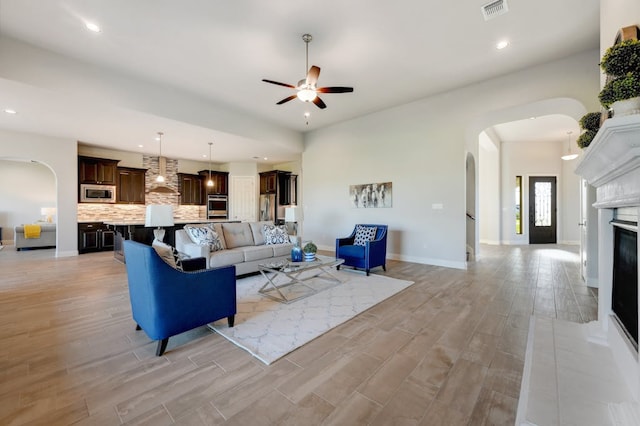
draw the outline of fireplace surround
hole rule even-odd
[[[596,188],[596,201],[593,205],[598,211],[598,284],[599,290],[598,321],[587,324],[589,340],[609,347],[615,360],[616,366],[625,379],[634,400],[631,405],[610,406],[610,411],[623,410],[632,410],[640,413],[640,364],[637,347],[638,290],[637,285],[638,280],[637,261],[638,252],[637,233],[638,213],[640,209],[640,114],[607,119],[586,151],[576,169],[576,173],[584,178],[588,183]],[[612,308],[614,284],[614,261],[619,262],[621,256],[628,258],[629,253],[617,251],[615,244],[620,242],[621,234],[626,241],[633,237],[635,244],[635,271],[629,272],[633,265],[623,264],[623,270],[617,270],[618,278],[617,287],[635,278],[635,289],[624,291],[622,297],[636,297],[635,303],[628,303],[623,307]],[[635,317],[635,343],[629,334],[633,334],[633,320],[628,317]],[[614,309],[622,309],[622,319],[620,311],[616,317]],[[625,232],[616,231],[617,228],[627,229]],[[631,304],[635,312],[628,312]],[[626,321],[632,325],[621,326]],[[627,231],[636,232],[633,236]]]
[[[613,262],[612,289],[612,310],[614,316],[637,352],[638,348],[638,275],[637,263],[638,259],[637,221],[625,221],[616,219],[611,223],[614,227]]]

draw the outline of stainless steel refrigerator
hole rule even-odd
[[[275,211],[276,213],[276,194],[261,194],[259,202],[259,221],[266,221],[270,220],[276,223]]]

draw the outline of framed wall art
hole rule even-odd
[[[392,182],[385,182],[383,183],[372,183],[366,184],[350,185],[349,192],[350,200],[352,207],[359,208],[388,208],[392,207]]]

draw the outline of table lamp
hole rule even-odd
[[[289,222],[293,223],[293,234],[297,236],[297,222],[301,219],[300,214],[300,212],[297,206],[292,206],[290,207],[286,207],[285,210],[285,222]]]
[[[41,208],[41,215],[42,215],[46,217],[46,222],[50,222],[49,223],[53,222],[53,217],[56,213],[56,208],[50,207],[43,207],[45,208]]]
[[[151,205],[147,205],[146,210],[145,227],[158,227],[153,232],[156,240],[162,242],[166,231],[161,227],[174,226],[173,211],[173,207],[170,205]]]

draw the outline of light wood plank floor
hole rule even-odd
[[[411,287],[267,367],[220,336],[203,327],[171,339],[165,356],[154,357],[156,344],[134,328],[129,306],[125,268],[108,253],[87,254],[77,257],[54,259],[52,250],[17,251],[7,246],[0,254],[0,424],[93,425],[141,424],[228,425],[453,425],[514,424],[519,393],[529,321],[531,313],[581,322],[597,319],[597,295],[580,281],[577,248],[566,246],[483,246],[478,260],[466,271],[389,260],[386,275],[416,282]]]

